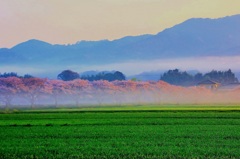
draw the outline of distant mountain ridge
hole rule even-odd
[[[164,30],[155,35],[128,36],[123,38],[111,41],[107,40],[93,41],[81,41],[71,45],[53,45],[43,41],[33,39],[19,44],[9,49],[5,48],[0,49],[0,66],[11,65],[24,65],[30,67],[34,65],[52,66],[56,67],[58,66],[81,65],[91,65],[106,64],[138,60],[169,59],[189,57],[216,56],[229,56],[240,55],[240,14],[238,15],[230,16],[216,19],[200,18],[194,18]]]

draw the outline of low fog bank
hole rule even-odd
[[[184,90],[186,91],[170,92],[151,92],[147,91],[141,92],[127,92],[121,93],[107,94],[104,92],[99,92],[99,94],[85,95],[75,97],[70,95],[60,94],[56,103],[55,98],[47,95],[43,95],[38,98],[33,105],[27,100],[24,99],[20,96],[15,98],[12,102],[10,107],[16,108],[27,107],[67,107],[96,106],[114,105],[118,106],[125,105],[142,105],[147,104],[151,105],[178,104],[192,104],[196,105],[207,104],[240,104],[240,89],[237,94],[234,92],[210,92],[206,91],[200,92],[196,92],[193,90]],[[0,107],[2,108],[6,108],[6,104],[3,102],[1,102]]]
[[[240,103],[240,89],[239,87],[228,89],[211,89],[200,86],[188,87],[183,87],[171,85],[163,81],[153,82],[118,81],[111,82],[105,81],[96,81],[92,82],[81,80],[67,81],[39,79],[33,78],[33,79],[20,79],[14,77],[6,78],[7,83],[6,87],[3,88],[4,80],[1,81],[0,102],[1,100],[0,109],[11,108],[18,108],[27,107],[31,108],[42,107],[65,107],[69,106],[72,107],[91,106],[118,105],[118,106],[130,104],[134,105],[143,104],[153,104],[157,105],[170,104],[236,104]],[[23,80],[23,83],[20,81]]]
[[[20,74],[30,74],[37,77],[56,79],[58,74],[63,70],[70,69],[79,72],[83,72],[91,70],[101,71],[102,70],[118,70],[124,73],[125,75],[130,76],[138,74],[145,72],[155,71],[164,72],[168,70],[177,68],[181,70],[187,70],[185,71],[193,70],[197,70],[204,73],[213,70],[226,70],[231,69],[240,78],[240,56],[210,56],[206,57],[197,57],[181,58],[167,59],[145,60],[138,60],[128,61],[116,63],[110,63],[99,65],[89,65],[87,64],[71,65],[63,63],[60,65],[54,64],[54,67],[50,64],[42,65],[21,65],[21,67],[12,65],[11,66],[5,65],[1,65],[0,72],[17,72]],[[160,73],[159,76],[160,79]]]

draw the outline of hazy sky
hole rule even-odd
[[[31,39],[37,39],[46,41],[55,44],[63,44],[74,43],[80,40],[84,40],[117,39],[127,35],[154,34],[168,27],[170,27],[192,17],[205,17],[214,18],[237,14],[240,14],[240,0],[0,0],[0,47],[11,47],[18,43]]]
[[[206,57],[186,58],[166,59],[162,59],[146,61],[147,60],[137,61],[129,61],[120,63],[101,65],[79,65],[67,66],[63,65],[62,67],[56,66],[57,67],[37,66],[29,67],[28,65],[19,67],[20,66],[14,65],[8,66],[8,65],[0,67],[0,72],[12,72],[16,72],[21,75],[30,74],[39,77],[45,77],[56,78],[57,74],[66,69],[70,69],[76,71],[82,72],[91,70],[102,71],[107,71],[118,70],[122,72],[127,76],[131,75],[135,75],[143,72],[156,71],[160,71],[164,72],[170,69],[175,69],[177,68],[183,71],[188,70],[197,70],[201,72],[208,72],[212,70],[221,70],[225,71],[230,68],[237,73],[238,77],[240,77],[239,69],[240,67],[239,60],[240,62],[240,56],[227,56],[225,57]],[[159,76],[160,78],[160,73]]]

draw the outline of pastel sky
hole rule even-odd
[[[84,40],[117,39],[129,35],[155,34],[166,28],[170,27],[192,17],[217,18],[240,13],[240,0],[0,0],[0,48],[5,47],[11,47],[21,42],[31,39],[39,39],[54,44],[63,44],[76,43],[77,41]]]

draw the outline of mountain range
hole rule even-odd
[[[72,66],[79,66],[83,65],[87,66],[94,65],[110,64],[130,61],[143,60],[169,59],[194,57],[217,56],[236,56],[240,55],[240,14],[216,19],[202,18],[193,18],[185,21],[170,28],[164,30],[155,35],[146,34],[146,35],[124,37],[116,40],[84,41],[80,41],[74,44],[68,45],[51,44],[46,42],[34,39],[21,43],[11,48],[0,48],[0,66],[18,66],[33,67],[37,66],[56,67],[61,66],[61,68]],[[80,72],[82,70],[74,70]],[[110,67],[109,70],[113,70]]]

